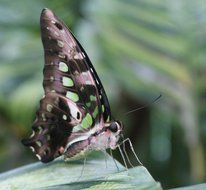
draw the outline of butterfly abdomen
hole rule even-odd
[[[68,147],[68,148],[64,154],[64,157],[65,161],[76,160],[77,160],[83,157],[88,153],[90,149],[89,148],[89,139],[86,139],[75,143]]]

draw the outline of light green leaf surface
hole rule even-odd
[[[199,185],[195,185],[184,187],[183,187],[172,189],[170,190],[205,190],[206,188],[206,184],[197,184]]]
[[[94,189],[105,189],[109,190],[118,189],[146,189],[157,190],[161,189],[161,185],[154,180],[145,167],[141,166],[136,167],[128,170],[125,170],[121,164],[117,163],[119,170],[118,172],[113,159],[109,156],[105,159],[103,152],[98,154],[93,154],[88,157],[85,166],[83,160],[71,162],[64,162],[61,158],[56,160],[51,163],[47,164],[43,164],[39,162],[18,168],[14,170],[4,173],[0,175],[0,185],[1,189],[10,189],[14,190],[23,189],[36,189],[53,190],[57,189],[60,190],[65,189],[74,190],[85,189],[89,190]]]

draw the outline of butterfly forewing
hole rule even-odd
[[[45,93],[52,91],[59,93],[74,101],[79,105],[81,105],[86,109],[87,113],[91,114],[95,122],[93,123],[99,123],[103,113],[103,117],[105,121],[110,117],[110,110],[108,101],[102,85],[97,75],[95,70],[92,65],[86,53],[80,44],[65,25],[49,10],[45,10],[42,14],[41,19],[41,23],[42,39],[44,47],[45,53],[44,84]]]
[[[42,40],[44,48],[45,58],[43,86],[45,93],[45,97],[40,102],[40,106],[37,112],[35,121],[32,127],[34,134],[28,139],[23,141],[24,145],[31,146],[32,149],[43,162],[47,162],[52,160],[62,154],[74,127],[78,126],[78,132],[82,132],[87,131],[94,126],[102,121],[110,120],[110,107],[103,87],[87,55],[84,50],[66,26],[48,9],[43,9],[40,20]]]

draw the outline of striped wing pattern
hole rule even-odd
[[[43,84],[45,95],[40,102],[40,106],[36,114],[36,119],[34,122],[32,127],[33,131],[32,135],[27,139],[23,140],[23,144],[30,147],[37,156],[42,162],[49,162],[62,154],[70,136],[74,129],[75,128],[82,133],[87,131],[100,122],[105,122],[110,119],[111,116],[109,104],[103,87],[91,62],[80,44],[62,21],[60,21],[54,13],[48,9],[43,9],[40,20],[41,28],[41,33],[45,56],[45,63],[43,72],[44,76]]]

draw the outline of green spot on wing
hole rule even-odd
[[[90,101],[96,101],[96,96],[92,95],[90,95]]]
[[[82,127],[85,129],[89,128],[89,126],[90,128],[93,122],[92,116],[91,116],[88,112],[82,121]]]
[[[59,70],[63,72],[68,72],[68,68],[67,64],[63,62],[59,62]]]
[[[92,115],[93,115],[93,116],[95,119],[98,113],[98,106],[96,106],[94,111]]]
[[[88,113],[86,116],[87,120],[90,125],[92,125],[93,121],[93,120],[90,114]]]
[[[74,84],[71,78],[67,77],[64,77],[62,78],[63,86],[72,87]]]
[[[102,112],[106,111],[105,110],[105,108],[103,104],[102,106]]]
[[[84,118],[82,122],[82,126],[85,130],[86,129],[90,127],[85,119]]]
[[[91,102],[89,102],[85,104],[87,105],[85,106],[90,107],[91,106]]]
[[[66,97],[70,99],[75,102],[76,102],[80,99],[79,98],[78,94],[70,91],[67,91]]]

